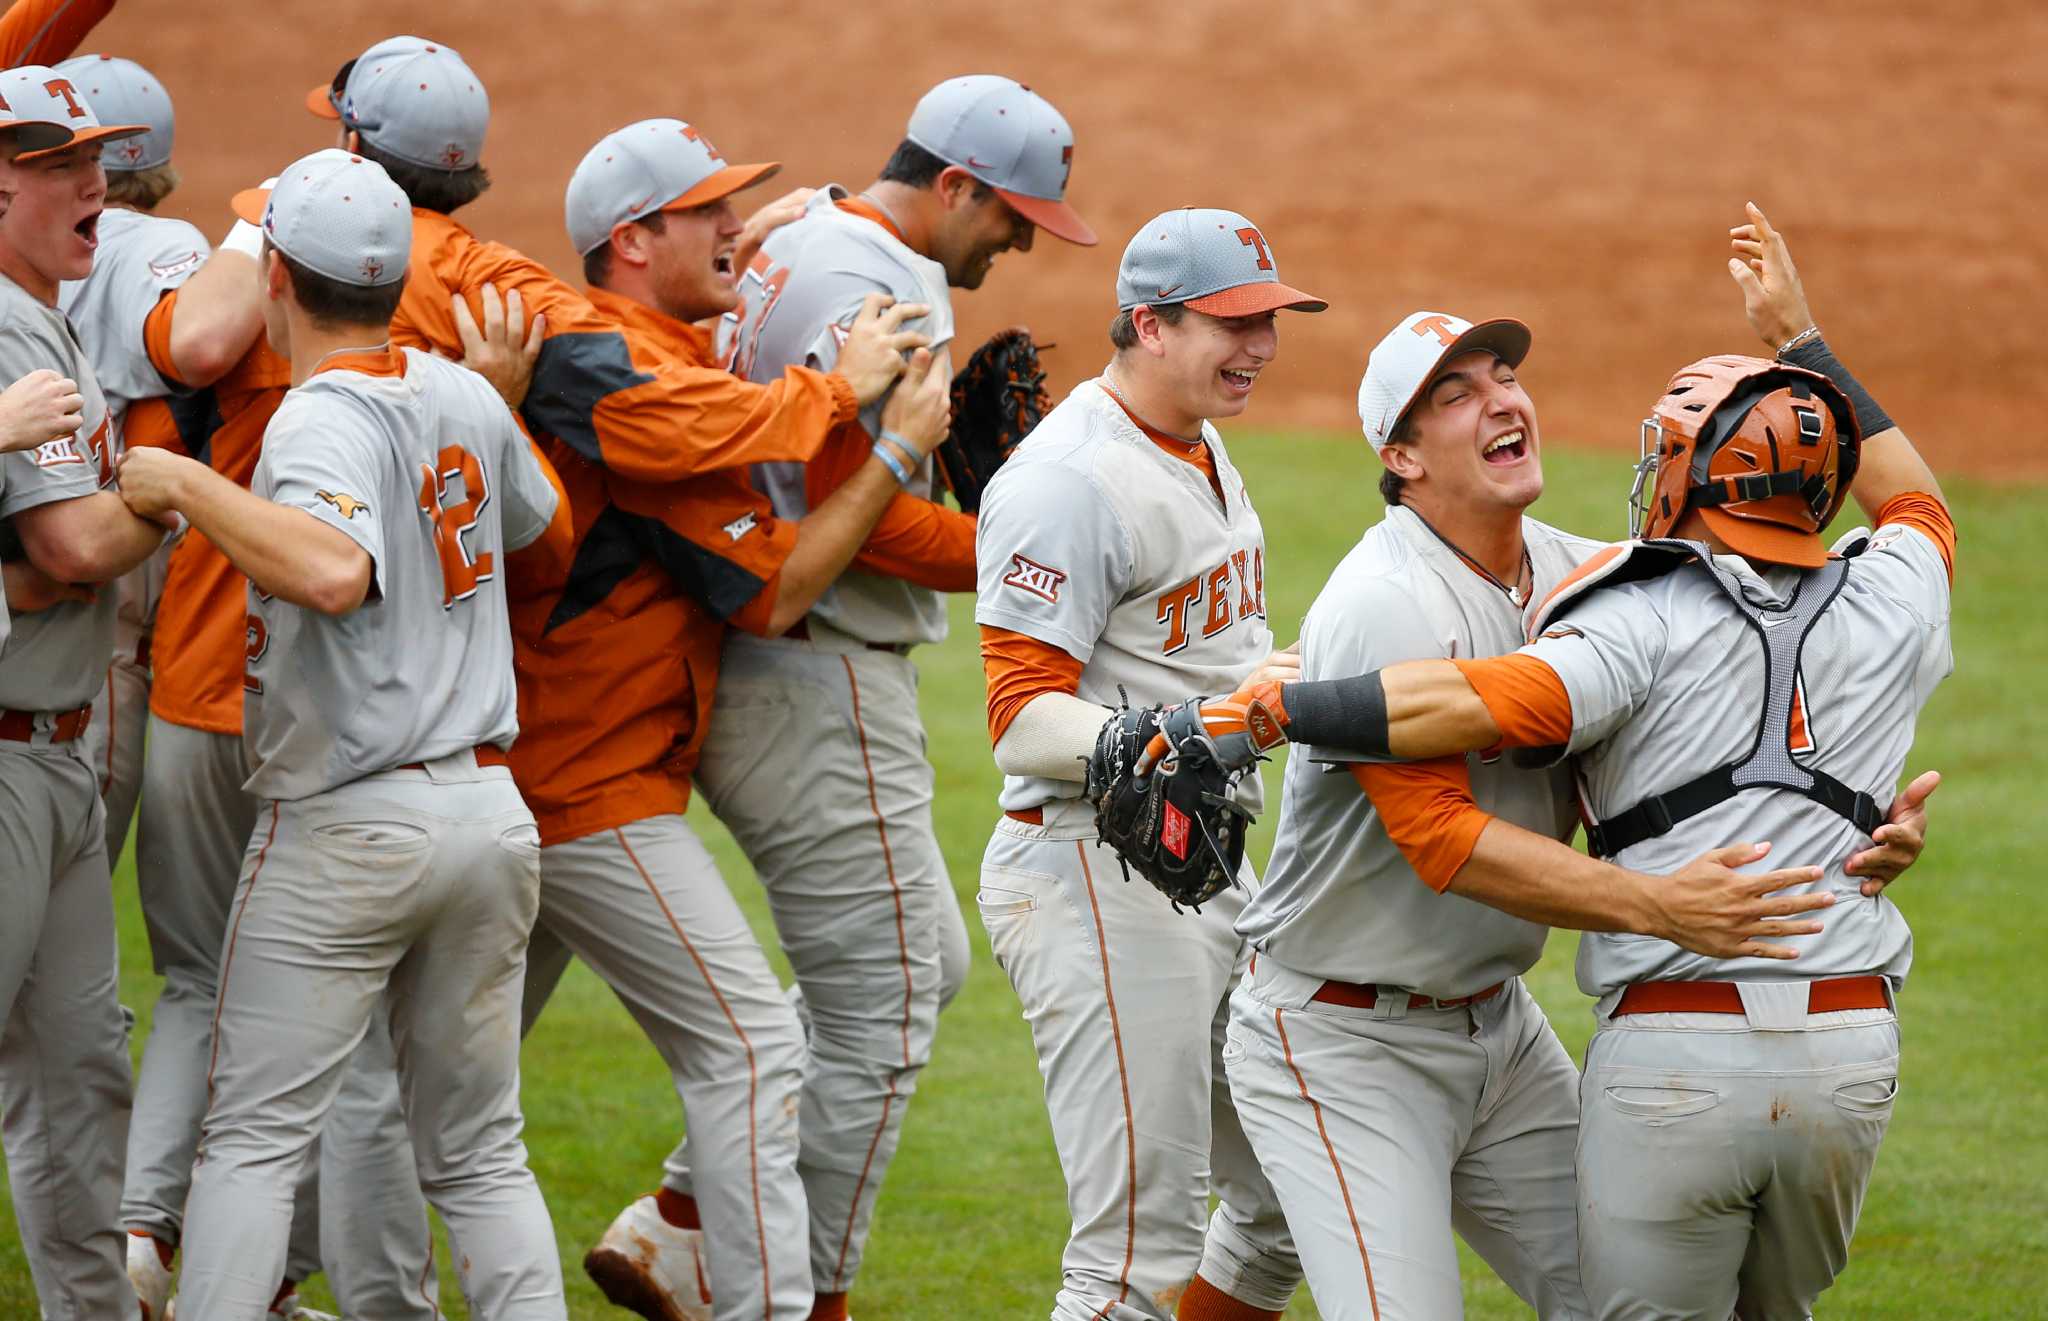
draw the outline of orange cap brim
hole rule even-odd
[[[332,102],[332,83],[324,83],[315,87],[308,92],[305,99],[306,108],[317,117],[337,122],[340,118],[339,111]]]
[[[1185,301],[1185,306],[1199,312],[1218,317],[1242,317],[1282,310],[1321,312],[1327,309],[1328,302],[1278,282],[1255,282],[1237,286]]]
[[[116,140],[139,136],[150,131],[148,125],[103,125],[75,132],[71,138],[60,145],[20,153],[14,158],[20,162],[46,157],[80,146],[103,141]]]
[[[1094,246],[1098,241],[1097,235],[1066,202],[1029,196],[996,187],[995,192],[1016,211],[1035,226],[1063,240],[1083,246]]]
[[[659,209],[663,212],[685,210],[713,202],[773,176],[782,168],[780,162],[770,162],[726,166],[702,180],[684,193]]]
[[[271,189],[259,187],[238,191],[231,199],[231,208],[239,219],[260,227]]]
[[[1821,568],[1828,559],[1826,546],[1818,532],[1805,531],[1758,519],[1739,517],[1721,508],[1708,506],[1697,509],[1710,529],[1735,553],[1749,559],[1807,569]]]

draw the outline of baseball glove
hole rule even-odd
[[[1210,739],[1198,732],[1187,735],[1143,777],[1137,774],[1138,759],[1163,727],[1160,709],[1125,706],[1105,722],[1088,763],[1087,791],[1096,803],[1098,837],[1117,851],[1127,882],[1133,869],[1168,897],[1177,912],[1184,905],[1196,908],[1237,882],[1251,816],[1231,794],[1246,770],[1225,770]]]
[[[1037,345],[1025,328],[1014,327],[997,333],[972,353],[951,384],[951,422],[948,437],[935,450],[937,466],[962,512],[977,513],[984,488],[1022,439],[1041,421],[1051,407]]]

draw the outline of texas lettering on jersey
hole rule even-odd
[[[1203,638],[1215,637],[1243,618],[1267,616],[1263,593],[1263,547],[1234,550],[1225,561],[1161,593],[1156,600],[1156,619],[1163,627],[1162,654],[1173,655],[1187,646],[1196,627]]]

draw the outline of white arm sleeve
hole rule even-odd
[[[1068,693],[1041,693],[1020,710],[995,746],[993,759],[1005,775],[1044,778],[1079,783],[1085,780],[1085,765],[1095,746],[1099,732],[1114,711]]]

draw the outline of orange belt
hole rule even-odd
[[[1381,988],[1374,984],[1361,984],[1326,980],[1310,998],[1314,1001],[1361,1009],[1375,1008]],[[1408,995],[1408,1008],[1453,1008],[1483,1002],[1497,995],[1504,988],[1504,983],[1497,983],[1469,996],[1438,999],[1415,993]]]
[[[39,734],[38,721],[46,718],[54,723],[48,740],[53,743],[66,743],[78,739],[89,727],[92,711],[91,704],[75,710],[52,714],[0,709],[0,739],[21,742],[35,742]]]
[[[1044,816],[1042,807],[1035,807],[1026,809],[1005,811],[1005,817],[1029,825],[1040,826],[1044,825]]]
[[[1745,1012],[1738,986],[1731,982],[1703,981],[1695,982],[1644,982],[1627,987],[1610,1016],[1646,1013],[1702,1013],[1741,1014]],[[1815,981],[1808,984],[1808,1014],[1857,1009],[1885,1009],[1891,1007],[1885,979],[1876,975]]]
[[[475,760],[480,767],[505,767],[509,765],[508,755],[494,744],[477,745],[474,751]],[[398,770],[424,771],[426,767],[425,763],[417,762],[400,765],[394,768]]]

